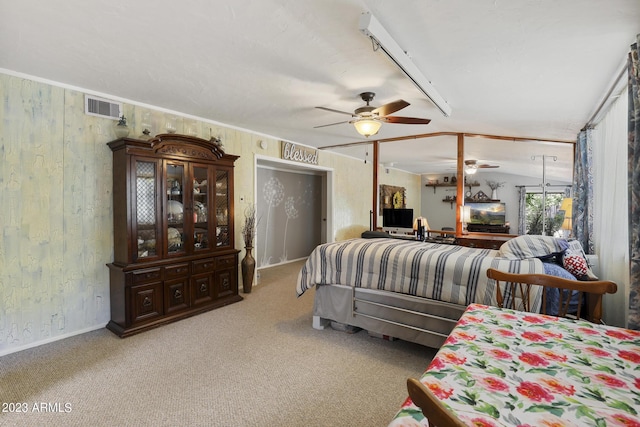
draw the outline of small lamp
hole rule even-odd
[[[413,227],[414,233],[419,240],[423,240],[425,236],[425,232],[429,229],[428,224],[426,217],[418,217],[414,219]]]
[[[363,118],[364,119],[359,119],[352,122],[354,125],[358,133],[366,137],[377,134],[377,133],[381,127],[382,122],[373,119]]]
[[[561,229],[568,230],[570,237],[572,232],[572,204],[573,198],[564,198],[561,203],[560,210],[564,212],[564,220],[561,226]]]
[[[461,215],[461,219],[463,232],[466,232],[467,222],[468,224],[471,220],[471,210],[469,206],[464,206],[463,204],[460,211]]]

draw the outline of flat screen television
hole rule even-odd
[[[387,208],[383,208],[383,228],[386,229],[404,231],[409,231],[413,230],[413,209],[409,208],[401,208],[397,209]]]
[[[505,203],[493,202],[487,203],[465,203],[465,207],[468,207],[470,211],[470,219],[467,224],[494,225],[499,225],[504,226],[506,221],[505,208]]]

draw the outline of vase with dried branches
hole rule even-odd
[[[491,199],[496,200],[498,199],[497,190],[499,188],[503,187],[505,183],[506,182],[501,182],[489,180],[485,181],[489,187],[492,191],[492,194]]]
[[[253,244],[256,233],[256,211],[255,206],[252,205],[248,207],[244,211],[245,220],[241,230],[245,246],[246,253],[241,262],[243,286],[244,293],[250,293],[252,288],[255,270],[255,260],[252,255]]]

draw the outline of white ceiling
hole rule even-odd
[[[357,95],[364,91],[376,92],[375,106],[402,98],[412,104],[394,115],[433,119],[429,125],[384,124],[378,136],[384,138],[445,131],[572,140],[593,114],[624,64],[629,47],[640,30],[640,0],[401,0],[295,0],[85,1],[0,0],[0,68],[182,113],[316,147],[362,141],[350,124],[313,129],[319,125],[342,121],[347,116],[316,109],[316,105],[350,112],[363,104]],[[358,31],[358,21],[362,12],[371,12],[397,41],[452,107],[452,117],[444,117],[380,51],[374,53],[370,40]],[[507,141],[468,140],[465,157],[501,165],[500,171],[526,173],[533,155],[562,155],[556,165],[570,168],[572,148],[564,144],[532,145]],[[455,138],[382,144],[380,161],[417,173],[447,170],[455,158]],[[365,146],[341,151],[364,158]],[[539,164],[532,173],[540,174]]]

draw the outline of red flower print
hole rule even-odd
[[[449,352],[445,352],[445,353],[440,355],[440,357],[446,360],[446,362],[458,365],[461,365],[465,363],[467,359],[465,358],[467,357],[459,357],[454,353]]]
[[[585,349],[585,351],[593,355],[600,357],[609,357],[612,355],[609,352],[598,348],[593,347],[589,347]]]
[[[640,422],[635,418],[630,417],[625,414],[619,413],[615,414],[608,419],[612,420],[613,425],[619,426],[632,427],[640,427]]]
[[[623,359],[628,361],[631,362],[638,364],[640,363],[640,353],[636,351],[625,350],[621,350],[618,352],[618,356]]]
[[[530,365],[535,366],[547,366],[549,363],[543,358],[537,354],[525,352],[526,353],[522,353],[519,357],[519,360]]]
[[[499,329],[495,331],[495,332],[501,336],[506,337],[514,337],[516,334],[513,332],[509,330],[503,329]]]
[[[481,418],[477,417],[476,418],[472,418],[470,421],[472,426],[477,427],[498,427],[493,422],[485,418]]]
[[[522,338],[535,342],[544,342],[548,340],[542,335],[535,332],[534,332],[527,331],[521,334]]]
[[[443,388],[441,384],[437,383],[426,383],[425,385],[433,394],[439,398],[439,399],[444,400],[448,399],[453,393],[453,388],[449,388],[447,389]]]
[[[484,377],[479,380],[482,385],[484,385],[487,390],[494,391],[509,391],[509,385],[505,382],[498,378],[494,377]]]
[[[597,330],[590,328],[581,327],[576,329],[576,332],[579,332],[586,335],[597,335],[601,334]]]
[[[476,335],[469,334],[463,331],[461,331],[456,334],[460,339],[467,341],[473,341],[476,339]]]
[[[513,356],[508,352],[501,349],[492,349],[488,352],[497,359],[506,360],[510,360]]]
[[[634,385],[636,389],[640,389],[640,378],[635,378],[634,383]]]
[[[445,367],[445,365],[442,361],[442,360],[437,357],[435,357],[429,365],[427,370],[437,370],[441,369]]]
[[[471,315],[468,315],[464,317],[468,323],[483,323],[484,319],[480,317],[476,317]]]
[[[551,350],[541,350],[540,353],[544,355],[549,359],[560,362],[566,362],[569,358],[565,355],[556,353]]]
[[[457,343],[458,341],[457,337],[452,334],[448,336],[448,337],[443,345],[452,345]]]
[[[612,376],[602,373],[595,375],[595,378],[610,387],[626,388],[626,383]]]
[[[633,338],[633,334],[626,330],[620,328],[616,329],[607,330],[605,333],[607,336],[615,338],[622,340],[632,340]]]
[[[467,308],[467,311],[471,311],[482,310],[489,308],[489,306],[481,304],[476,303],[472,303],[474,304],[470,304]]]
[[[571,385],[566,386],[560,383],[557,379],[553,378],[545,378],[540,380],[549,387],[551,391],[557,394],[562,394],[568,396],[573,396],[575,393],[575,386]]]
[[[551,394],[544,388],[538,384],[532,382],[524,381],[517,387],[517,391],[522,395],[534,401],[538,402],[545,401],[550,402],[554,399],[552,394]]]
[[[533,316],[527,315],[523,317],[524,322],[525,321],[534,324],[542,324],[547,322],[549,320],[547,319],[543,319],[542,316]]]
[[[500,317],[506,320],[510,321],[517,320],[518,318],[518,317],[512,314],[507,313],[504,313],[500,314]]]
[[[545,330],[541,332],[539,332],[543,335],[548,338],[550,338],[561,339],[563,336],[563,334],[559,332],[555,332],[550,330]]]

